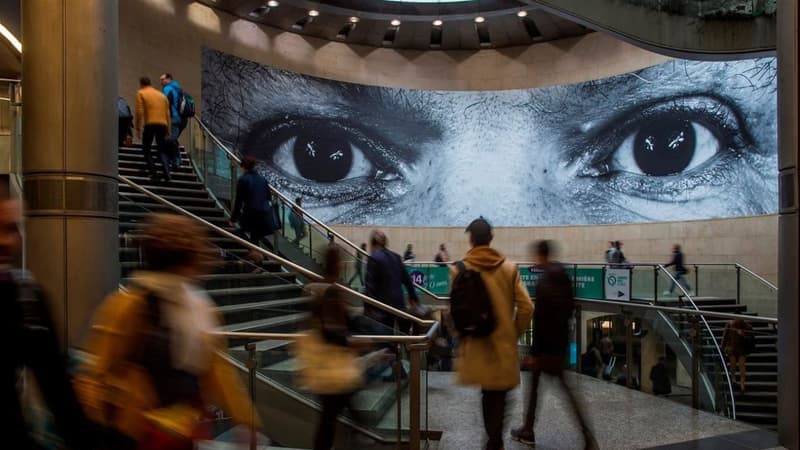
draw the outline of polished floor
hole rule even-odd
[[[697,410],[667,399],[659,398],[596,379],[570,374],[568,381],[580,399],[588,417],[588,423],[601,449],[615,450],[653,448],[668,450],[766,449],[777,448],[777,438],[774,433]],[[480,414],[480,395],[479,390],[467,387],[453,386],[451,374],[431,372],[428,380],[429,400],[429,427],[445,431],[437,450],[481,450],[483,442],[483,423]],[[543,376],[536,429],[537,450],[582,448],[583,440],[564,394],[556,386],[555,380]],[[507,417],[507,427],[517,426],[521,422],[524,409],[523,394],[528,375],[523,373],[523,387],[511,392]],[[506,450],[522,450],[530,447],[513,441],[506,433]]]

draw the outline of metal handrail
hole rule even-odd
[[[369,253],[364,250],[341,234],[304,209],[274,187],[270,185],[270,190],[291,208],[302,213],[304,220],[307,219],[321,227],[328,233],[351,248],[358,254],[369,258]],[[241,163],[241,158],[232,151],[218,138],[213,133],[201,119],[195,116],[194,118],[205,133],[220,147],[230,160],[238,164]],[[442,300],[441,298],[429,290],[421,286],[415,284],[415,287],[425,294],[437,300]]]
[[[727,367],[727,363],[724,355],[717,342],[716,337],[708,323],[703,315],[699,316],[711,339],[723,369],[730,396],[732,419],[736,420],[736,411],[733,387]],[[700,309],[689,294],[684,288],[662,264],[658,264],[658,269],[668,276],[668,277],[680,290],[689,301],[696,311],[700,311]]]
[[[575,297],[576,301],[583,304],[592,304],[603,305],[622,308],[639,309],[669,313],[675,313],[688,315],[732,320],[741,319],[750,322],[755,322],[771,324],[778,324],[778,319],[759,316],[753,316],[730,313],[726,313],[701,310],[695,310],[677,307],[671,307],[656,305],[645,303],[617,301]]]
[[[736,262],[735,266],[740,269],[743,270],[752,276],[760,281],[772,290],[777,292],[778,288],[772,283],[748,268]]]
[[[425,334],[408,336],[404,335],[354,335],[349,338],[353,341],[360,343],[390,343],[417,344],[429,342],[438,329],[440,324],[434,321],[434,324],[429,328]],[[295,340],[307,334],[303,333],[265,333],[243,332],[234,332],[214,331],[209,334],[219,337],[255,340]]]
[[[216,233],[228,238],[249,249],[258,252],[267,257],[311,279],[318,281],[325,279],[320,275],[304,267],[249,242],[236,235],[225,230],[194,214],[128,179],[125,175],[118,175],[117,179],[143,194],[183,215],[199,222]],[[405,312],[392,307],[339,283],[334,283],[338,287],[366,303],[402,318],[424,326],[432,326],[437,322],[433,320],[424,320]]]

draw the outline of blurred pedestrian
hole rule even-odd
[[[443,267],[447,265],[447,263],[451,261],[450,256],[448,252],[444,243],[439,245],[439,250],[435,257],[434,261],[440,264],[438,265]]]
[[[674,244],[672,252],[672,258],[670,262],[664,266],[666,268],[674,266],[672,274],[674,280],[671,284],[669,290],[664,294],[671,295],[676,287],[676,282],[681,284],[684,289],[688,292],[692,289],[691,288],[685,276],[688,272],[684,264],[684,256],[681,250],[681,246],[678,244]]]
[[[151,81],[148,77],[141,77],[140,82],[140,88],[137,92],[136,98],[135,127],[137,134],[142,143],[142,150],[145,160],[147,172],[151,178],[156,176],[152,161],[150,152],[153,140],[155,139],[159,158],[162,164],[163,175],[166,181],[171,181],[170,171],[171,157],[165,140],[169,135],[169,129],[171,124],[169,103],[166,97],[152,86]]]
[[[671,394],[671,382],[669,376],[669,372],[665,362],[666,360],[664,356],[660,356],[657,363],[651,369],[649,377],[652,382],[652,386],[653,394],[661,396],[665,396]]]
[[[393,252],[387,248],[388,240],[385,234],[378,230],[373,230],[370,235],[370,247],[371,253],[367,262],[366,285],[365,294],[387,305],[404,312],[408,311],[403,294],[403,286],[407,290],[409,299],[409,306],[416,308],[418,297],[412,280],[398,254]],[[408,333],[410,329],[410,324],[407,320],[373,306],[365,305],[364,311],[366,316],[376,321],[383,326],[382,333],[392,334],[396,323],[402,333]]]
[[[359,287],[364,287],[363,267],[364,255],[367,251],[367,244],[363,242],[360,246],[361,252],[356,252],[355,271],[351,277],[348,282],[348,286],[352,286],[353,282],[357,278],[359,281]]]
[[[5,419],[0,426],[3,448],[27,450],[44,449],[32,436],[33,424],[26,422],[24,411],[27,407],[21,399],[29,396],[24,392],[35,379],[45,405],[52,415],[58,433],[69,448],[79,450],[94,448],[92,441],[94,434],[73,390],[65,363],[66,358],[59,348],[59,343],[47,302],[41,290],[31,275],[13,268],[14,263],[19,260],[22,241],[20,230],[22,219],[21,207],[18,201],[10,199],[4,189],[0,188],[0,266],[0,341],[6,344],[0,363],[0,371],[3,381],[0,387],[0,402],[3,406]]]
[[[258,426],[257,418],[234,367],[220,355],[228,349],[225,340],[211,336],[210,332],[220,329],[221,321],[214,303],[200,286],[200,278],[211,266],[212,248],[204,231],[196,222],[181,216],[159,214],[148,218],[139,239],[146,270],[134,273],[129,288],[110,295],[98,310],[91,329],[87,348],[94,358],[86,364],[78,377],[85,409],[94,420],[106,426],[109,431],[109,448],[126,449],[183,448],[191,448],[198,439],[207,438],[201,427],[201,420],[207,407],[212,404],[226,410],[236,423]]]
[[[413,251],[413,247],[412,244],[408,244],[406,249],[403,255],[403,262],[413,262],[416,258],[416,256]]]
[[[279,228],[276,222],[274,211],[271,204],[271,191],[268,182],[265,177],[256,171],[257,160],[250,156],[245,156],[241,162],[241,167],[245,173],[238,178],[236,196],[233,208],[231,212],[231,225],[239,222],[243,231],[247,234],[249,242],[259,247],[263,238],[270,236]],[[259,252],[251,250],[248,257],[259,265],[263,261],[264,255]],[[269,249],[274,249],[268,239],[265,243]]]
[[[520,384],[518,339],[530,324],[533,306],[515,263],[506,260],[505,256],[490,246],[493,237],[491,225],[482,217],[471,222],[467,229],[471,248],[457,265],[458,271],[453,284],[453,294],[459,281],[458,277],[468,275],[473,279],[470,271],[478,272],[492,307],[494,320],[492,332],[486,336],[469,335],[460,337],[456,361],[458,383],[481,386],[482,394],[482,410],[485,429],[488,438],[485,449],[490,450],[499,450],[504,447],[503,440],[504,419],[506,412],[506,399],[508,391]]]
[[[594,441],[585,422],[582,409],[564,380],[563,370],[570,342],[569,332],[575,306],[573,294],[573,285],[564,268],[559,262],[551,259],[552,244],[544,239],[533,244],[531,250],[536,262],[536,267],[543,271],[536,285],[535,308],[533,314],[533,328],[534,332],[532,349],[533,365],[531,375],[530,395],[524,422],[522,427],[512,430],[511,435],[515,440],[530,445],[535,445],[535,435],[534,430],[539,384],[542,373],[554,376],[562,387],[575,411],[585,439],[585,448],[591,448]]]
[[[604,366],[602,356],[598,348],[596,341],[592,341],[587,348],[586,352],[581,355],[581,372],[582,374],[597,378],[601,375]]]
[[[306,337],[298,341],[298,355],[301,362],[302,384],[311,392],[319,397],[322,408],[320,418],[314,438],[313,450],[331,450],[335,439],[336,418],[342,410],[350,405],[353,396],[364,380],[358,359],[358,346],[350,340],[355,330],[355,325],[348,312],[346,300],[343,291],[335,285],[341,275],[343,264],[340,251],[335,245],[329,245],[324,253],[324,280],[320,283],[311,283],[306,286],[306,291],[314,296]]]
[[[737,366],[739,371],[739,388],[742,393],[746,393],[745,379],[746,381],[746,358],[751,352],[755,350],[755,336],[751,325],[741,319],[735,319],[727,323],[723,335],[722,347],[728,357],[729,363],[728,371],[733,379]]]
[[[289,215],[289,219],[290,225],[294,232],[295,236],[293,242],[297,245],[299,244],[301,239],[306,236],[302,207],[303,201],[303,197],[297,197],[295,200],[295,206],[292,206]]]

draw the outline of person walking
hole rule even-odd
[[[670,381],[668,369],[665,362],[666,360],[664,356],[660,356],[657,363],[651,369],[649,377],[652,382],[653,395],[664,396],[671,394],[671,381]]]
[[[379,230],[373,230],[370,234],[370,255],[367,261],[367,267],[365,283],[365,294],[382,302],[387,305],[404,312],[408,311],[403,294],[403,286],[407,290],[410,306],[416,308],[418,298],[415,287],[399,255],[393,252],[387,248],[388,240],[385,234]],[[396,323],[402,333],[407,333],[411,327],[409,322],[390,313],[369,305],[365,305],[365,315],[381,324],[384,328],[382,332],[387,333],[394,329]]]
[[[530,394],[523,425],[511,431],[512,438],[528,445],[535,445],[535,435],[534,430],[539,384],[542,373],[554,376],[567,394],[569,400],[577,416],[585,438],[585,448],[591,448],[593,439],[586,425],[581,408],[565,381],[563,370],[569,346],[569,326],[575,307],[572,284],[563,266],[559,262],[551,260],[552,244],[544,239],[532,245],[532,250],[537,266],[543,272],[537,283],[533,324],[534,333],[532,350],[533,364],[531,375]]]
[[[413,247],[412,244],[408,244],[406,249],[403,255],[403,262],[413,262],[416,258],[416,257],[413,251]]]
[[[729,360],[729,372],[733,379],[737,366],[739,371],[739,388],[742,393],[746,393],[746,361],[747,357],[755,348],[755,336],[751,325],[746,322],[742,319],[737,319],[727,322],[723,335],[722,347]]]
[[[439,249],[433,261],[437,262],[440,267],[445,267],[450,260],[450,256],[448,252],[444,243],[440,243]]]
[[[348,286],[352,286],[353,282],[357,279],[359,280],[359,287],[364,287],[363,267],[364,255],[367,251],[367,243],[362,243],[359,248],[364,252],[357,252],[356,256],[355,267],[355,272],[348,281]]]
[[[162,164],[163,175],[166,181],[171,181],[170,172],[170,157],[165,141],[168,135],[171,122],[169,104],[167,98],[160,92],[153,87],[149,78],[143,76],[140,80],[140,88],[137,93],[136,100],[135,126],[138,138],[142,141],[142,149],[146,164],[146,168],[150,177],[155,177],[155,171],[152,163],[150,150],[154,139],[157,145],[158,156]]]
[[[118,111],[118,144],[120,147],[124,145],[131,145],[133,136],[133,122],[134,118],[129,106],[125,99],[120,96],[117,101]]]
[[[306,236],[302,207],[303,201],[303,197],[297,197],[295,200],[295,206],[292,207],[289,214],[289,219],[290,225],[294,232],[295,236],[293,242],[297,245],[299,245],[301,239]]]
[[[66,358],[61,351],[49,308],[43,293],[36,282],[30,274],[13,268],[15,261],[19,261],[22,243],[21,233],[22,213],[20,203],[10,198],[4,189],[0,188],[0,272],[0,340],[7,344],[0,362],[0,373],[3,381],[0,385],[0,401],[6,413],[0,429],[4,448],[26,450],[44,450],[32,435],[33,425],[25,421],[23,398],[27,397],[27,386],[35,379],[45,405],[52,415],[57,433],[69,448],[79,450],[94,448],[92,427],[84,413],[74,391],[64,362]]]
[[[676,282],[681,284],[687,292],[691,290],[691,288],[685,276],[688,272],[684,264],[684,256],[681,250],[681,246],[678,244],[674,244],[672,252],[672,258],[670,262],[664,266],[666,268],[674,266],[674,269],[672,273],[674,280],[671,284],[669,290],[664,294],[671,295],[676,287]]]
[[[494,329],[489,336],[460,336],[456,362],[457,380],[460,384],[480,386],[482,393],[482,411],[487,440],[485,448],[489,450],[499,450],[503,448],[503,430],[507,393],[520,383],[520,372],[517,341],[529,325],[533,311],[533,305],[515,264],[506,260],[505,256],[490,246],[493,237],[491,225],[483,218],[477,218],[466,229],[471,247],[461,262],[465,270],[478,271],[489,297],[494,317]]]
[[[221,356],[227,349],[226,341],[208,334],[221,326],[220,316],[213,301],[201,287],[200,277],[211,267],[213,251],[204,229],[190,218],[168,214],[157,214],[148,218],[140,236],[140,242],[145,270],[133,273],[128,288],[111,294],[98,309],[90,331],[86,350],[94,356],[81,369],[76,381],[86,412],[98,423],[110,429],[108,448],[139,450],[154,448],[156,443],[171,442],[170,448],[192,448],[203,436],[200,420],[209,406],[214,405],[227,411],[236,423],[258,428],[259,422],[235,368]]]
[[[180,109],[180,102],[183,95],[183,90],[177,80],[174,80],[170,73],[163,73],[159,79],[163,93],[169,101],[171,122],[170,137],[177,142],[182,132],[185,128],[188,122],[187,118],[181,116]]]
[[[329,245],[324,252],[323,281],[306,285],[305,290],[314,297],[311,309],[307,335],[314,341],[312,345],[307,337],[298,342],[300,359],[303,366],[301,376],[310,391],[319,397],[322,408],[313,443],[313,450],[331,450],[335,439],[336,419],[339,413],[350,405],[352,398],[362,381],[361,369],[357,361],[359,347],[350,340],[356,329],[347,309],[347,303],[342,290],[335,286],[341,275],[343,264],[340,251],[335,245]]]
[[[259,246],[263,238],[271,235],[278,229],[273,208],[270,201],[271,193],[268,180],[256,171],[256,160],[250,156],[245,156],[241,162],[241,167],[244,172],[237,182],[236,196],[231,214],[231,224],[240,223],[242,230],[247,234],[249,242],[254,245]],[[259,252],[251,250],[247,256],[257,264],[261,263],[265,257]],[[272,244],[266,241],[267,248],[272,249]]]

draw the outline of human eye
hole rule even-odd
[[[366,130],[352,121],[335,118],[284,117],[277,120],[268,119],[254,125],[245,140],[244,151],[256,157],[262,161],[271,181],[281,188],[306,197],[312,204],[328,206],[361,200],[378,201],[401,194],[408,169],[402,149],[389,147],[388,140]]]
[[[736,108],[723,99],[707,96],[686,96],[656,101],[634,108],[597,131],[590,139],[589,151],[579,158],[578,177],[605,179],[608,188],[627,195],[662,201],[691,200],[714,194],[710,190],[700,188],[718,186],[730,181],[735,176],[730,166],[745,156],[752,143],[740,114]]]

